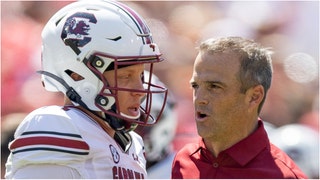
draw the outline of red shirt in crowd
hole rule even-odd
[[[254,178],[259,179],[264,178],[269,179],[292,178],[301,178],[306,179],[307,177],[287,155],[277,147],[270,143],[262,122],[259,120],[258,129],[246,138],[229,148],[221,152],[218,157],[214,157],[210,151],[206,148],[202,138],[200,138],[199,143],[188,144],[178,152],[173,163],[172,172],[172,179],[184,179],[188,178],[197,179],[215,178],[219,179],[228,178],[246,178],[244,179]]]

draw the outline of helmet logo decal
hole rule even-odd
[[[82,47],[89,43],[91,41],[90,32],[89,34],[90,28],[90,23],[92,23],[96,24],[98,22],[93,14],[81,12],[78,12],[68,17],[64,25],[63,30],[61,34],[61,37],[65,44],[69,46],[78,54],[81,52],[78,48],[78,47]]]

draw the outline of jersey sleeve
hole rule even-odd
[[[71,167],[76,169],[82,167],[79,167],[89,153],[89,146],[83,139],[79,131],[70,119],[71,119],[60,106],[53,108],[41,108],[31,113],[24,119],[15,132],[15,139],[9,143],[9,148],[11,152],[8,161],[6,165],[8,177],[13,176],[15,172],[25,166],[38,164],[52,164]]]

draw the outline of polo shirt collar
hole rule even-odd
[[[269,146],[269,140],[266,132],[264,128],[263,123],[260,119],[258,122],[258,126],[257,130],[244,139],[237,143],[231,147],[225,150],[225,154],[226,153],[230,156],[242,166],[246,165],[249,162],[253,159],[262,151],[267,147]]]
[[[257,155],[267,147],[269,146],[269,140],[266,132],[264,128],[262,120],[258,120],[258,126],[257,130],[244,139],[237,143],[231,147],[219,153],[218,158],[223,154],[227,154],[239,164],[242,166],[244,166],[257,156]],[[203,139],[204,138],[200,138],[199,141],[199,147],[191,154],[196,154],[197,152],[202,153],[202,156],[206,156],[205,159],[210,159],[214,158],[209,152],[205,146]]]

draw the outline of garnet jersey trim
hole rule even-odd
[[[77,134],[72,134],[55,132],[51,131],[29,131],[23,133],[20,137],[12,142],[9,147],[13,154],[29,151],[45,150],[50,151],[54,151],[74,154],[81,155],[88,155],[89,151],[89,147],[87,143],[83,141],[81,136]]]

